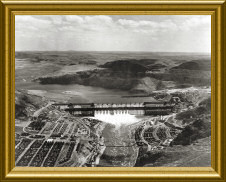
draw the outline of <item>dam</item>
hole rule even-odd
[[[64,104],[58,103],[52,104],[57,107],[61,110],[67,111],[75,116],[95,116],[95,114],[112,114],[112,115],[117,114],[121,114],[142,115],[150,115],[154,116],[161,115],[167,115],[173,112],[174,110],[174,104],[173,104],[169,102],[146,102],[142,103],[131,103],[119,104],[91,103],[74,103]]]

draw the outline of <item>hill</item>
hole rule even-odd
[[[191,124],[186,126],[182,132],[173,140],[172,145],[188,145],[199,139],[203,138],[208,137],[211,135],[211,122],[207,119],[198,119]]]
[[[194,86],[209,86],[211,83],[211,72],[207,68],[209,64],[209,60],[204,70],[201,65],[205,63],[201,61],[192,61],[180,64],[178,66],[170,68],[160,61],[153,59],[127,59],[125,60],[118,60],[106,63],[101,65],[96,69],[81,71],[69,74],[53,74],[48,76],[40,77],[36,80],[43,84],[77,84],[89,86],[93,86],[105,88],[110,89],[117,89],[129,91],[135,93],[144,93],[148,94],[155,90],[163,89],[169,87],[184,88]],[[201,69],[203,70],[196,70]]]
[[[199,70],[210,71],[211,69],[211,62],[208,60],[192,60],[194,61],[189,61],[181,64],[177,66],[170,68],[173,69],[180,69],[195,70]]]
[[[50,76],[39,77],[37,80],[42,84],[78,84],[90,86],[94,86],[106,88],[111,89],[117,89],[129,91],[135,93],[149,93],[152,91],[165,85],[159,83],[155,78],[145,77],[145,72],[149,69],[147,65],[152,64],[156,61],[154,60],[116,60],[118,61],[108,62],[100,66],[101,69],[90,70],[77,72],[73,74],[54,75]]]
[[[144,72],[148,70],[148,67],[146,65],[142,64],[144,62],[137,60],[116,60],[118,61],[108,62],[103,65],[100,65],[100,67],[104,68],[108,68],[114,71],[119,72],[131,72],[133,73]],[[148,61],[147,59],[147,63],[148,65]]]
[[[33,95],[30,95],[25,91],[20,90],[16,90],[15,93],[15,118],[18,119],[25,119],[33,114],[36,110],[40,108],[44,105],[46,104],[46,100],[45,102],[41,97]]]
[[[179,145],[168,147],[164,150],[159,152],[149,152],[145,154],[142,155],[140,154],[136,162],[135,168],[136,167],[142,167],[140,166],[147,167],[204,167],[211,166],[211,137],[201,139],[197,140],[195,144],[183,146]]]

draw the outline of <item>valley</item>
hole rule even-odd
[[[140,166],[210,166],[211,108],[211,83],[210,56],[205,54],[159,53],[94,52],[16,52],[16,91],[15,95],[16,117],[15,149],[16,153],[16,166],[54,167],[52,166],[67,167],[71,166],[78,167],[87,166],[103,167],[120,166],[125,167]],[[93,116],[76,116],[54,105],[59,103],[69,107],[71,103],[87,103],[115,105],[137,103],[148,103],[156,105],[160,103],[170,103],[173,107],[172,112],[165,115],[161,114],[141,114],[121,111],[105,112],[95,112]],[[198,160],[206,161],[202,163]]]

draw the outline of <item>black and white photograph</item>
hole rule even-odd
[[[15,167],[22,167],[211,167],[211,15],[15,15]]]

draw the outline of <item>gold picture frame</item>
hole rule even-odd
[[[0,40],[1,44],[0,51],[1,62],[0,63],[0,106],[1,129],[0,134],[1,142],[0,159],[1,167],[0,182],[15,181],[106,181],[206,181],[226,181],[226,147],[225,132],[226,127],[225,123],[226,119],[225,109],[226,101],[226,82],[224,78],[226,77],[225,51],[226,39],[225,41],[226,4],[224,0],[157,0],[153,1],[115,0],[108,1],[100,0],[87,1],[87,0],[80,1],[72,0],[35,0],[31,1],[27,0],[5,0],[0,2],[0,17],[1,22],[0,27]],[[211,130],[211,167],[131,167],[96,167],[92,168],[70,167],[15,167],[15,134],[15,59],[15,15],[35,15],[66,15],[70,14],[82,15],[86,14],[91,15],[97,14],[102,15],[177,15],[211,15],[212,24],[211,35],[212,44],[211,51],[211,104],[211,117],[212,121]]]

